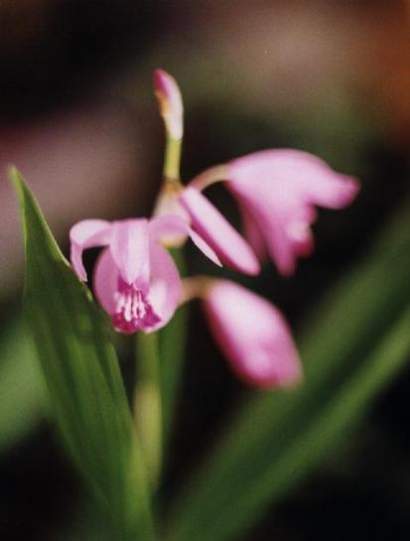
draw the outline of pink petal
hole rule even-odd
[[[260,388],[285,387],[291,386],[300,381],[302,374],[302,370],[298,354],[288,326],[280,311],[266,300],[241,286],[225,280],[216,281],[209,289],[204,305],[210,326],[216,340],[236,373],[247,382]]]
[[[116,304],[116,294],[118,290],[118,282],[120,275],[110,250],[106,248],[99,256],[94,269],[94,274],[93,287],[97,299],[107,313],[112,316],[115,314]]]
[[[193,230],[194,229],[189,228],[189,235],[194,244],[209,258],[212,262],[221,267],[222,264],[219,258],[215,252],[203,238]]]
[[[153,239],[166,243],[167,238],[178,236],[189,235],[191,239],[198,248],[212,261],[219,266],[223,266],[222,265],[218,257],[212,248],[194,231],[189,227],[188,223],[178,216],[174,215],[169,215],[167,216],[160,216],[151,220],[149,225],[151,234]]]
[[[244,188],[247,186],[251,189],[255,188],[257,183],[270,183],[270,188],[279,191],[287,189],[292,191],[293,197],[298,197],[307,202],[328,208],[339,209],[350,204],[356,196],[360,188],[358,181],[351,177],[336,172],[321,159],[307,152],[291,149],[275,149],[256,152],[234,160],[229,164],[230,176],[231,180]]]
[[[150,245],[151,277],[148,297],[155,313],[159,315],[162,320],[153,327],[146,331],[149,332],[153,331],[166,325],[173,315],[179,303],[182,296],[182,289],[180,276],[177,268],[171,256],[163,247],[152,241]]]
[[[154,218],[150,220],[149,225],[150,238],[156,241],[164,242],[169,235],[187,235],[189,226],[185,220],[179,216],[171,214],[173,215],[162,215]]]
[[[307,236],[311,237],[306,220],[301,220],[299,209],[294,207],[293,203],[287,200],[286,194],[278,193],[274,198],[275,192],[259,194],[257,189],[251,190],[249,194],[244,190],[238,191],[233,182],[227,185],[239,201],[245,221],[245,233],[253,246],[258,242],[259,256],[263,255],[264,244],[270,256],[275,263],[280,273],[285,276],[291,275],[295,270],[299,250],[305,252],[302,248],[301,240],[303,231],[305,231],[304,242]],[[262,239],[257,237],[258,233]]]
[[[132,219],[113,223],[113,232],[110,247],[114,261],[124,281],[129,284],[135,283],[144,293],[148,283],[150,270],[149,259],[149,238],[148,221],[144,219]]]
[[[241,205],[241,212],[244,230],[245,238],[247,239],[259,260],[261,261],[265,260],[267,256],[267,252],[265,240],[262,233],[259,228],[258,224],[254,217],[248,212],[248,210]]]
[[[351,204],[359,193],[360,189],[359,183],[355,178],[344,175],[335,176],[335,172],[331,171],[323,171],[323,177],[317,176],[315,184],[312,186],[310,195],[311,199],[316,205],[332,209],[341,209]]]
[[[212,248],[219,257],[221,261],[231,267],[247,274],[254,275],[258,273],[260,269],[258,261],[250,246],[229,223],[225,219],[222,215],[197,189],[188,187],[183,192],[180,197],[181,203],[190,215],[192,222],[192,227],[197,234]]]
[[[72,227],[70,231],[70,244],[71,242],[70,256],[71,262],[76,273],[80,280],[86,281],[87,277],[82,258],[82,254],[85,249],[97,246],[102,246],[107,244],[110,242],[111,230],[111,225],[108,221],[96,219],[88,219],[79,222]]]
[[[179,217],[188,223],[189,221],[189,215],[181,206],[178,200],[180,194],[183,188],[176,187],[169,183],[165,183],[162,188],[156,202],[154,210],[152,214],[154,218],[165,216],[175,216]]]
[[[301,220],[297,217],[298,213],[289,211],[286,207],[279,209],[268,216],[262,210],[259,214],[257,219],[260,229],[265,232],[265,239],[270,256],[275,262],[280,273],[285,276],[291,276],[295,271],[298,257],[306,257],[310,255],[314,248],[314,241],[312,233],[309,227],[310,222]]]

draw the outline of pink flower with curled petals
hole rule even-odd
[[[105,247],[97,262],[94,273],[94,288],[96,296],[103,308],[111,317],[114,328],[118,331],[129,334],[138,331],[151,332],[164,326],[174,314],[181,297],[181,283],[178,271],[171,257],[161,243],[163,236],[170,232],[184,232],[191,237],[196,246],[216,263],[220,264],[217,256],[204,240],[191,230],[183,220],[175,216],[155,218],[149,221],[145,219],[133,219],[111,222],[100,220],[84,220],[73,226],[70,232],[71,250],[71,260],[74,270],[81,281],[85,281],[87,277],[83,264],[82,255],[84,250],[93,247],[101,246]]]
[[[234,160],[227,165],[228,182],[227,186],[239,201],[245,220],[245,225],[248,238],[257,253],[262,254],[267,251],[283,275],[291,275],[295,270],[297,258],[310,255],[315,245],[310,227],[316,217],[315,205],[332,209],[340,209],[352,203],[359,190],[359,184],[354,178],[335,172],[322,160],[306,152],[295,150],[280,150],[260,151]]]
[[[212,333],[235,373],[247,383],[264,389],[278,387],[292,387],[302,379],[302,370],[300,360],[287,323],[279,310],[265,299],[239,285],[227,280],[216,280],[209,283],[203,294],[205,311]]]

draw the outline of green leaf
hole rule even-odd
[[[299,480],[315,466],[320,458],[336,444],[356,417],[362,414],[369,402],[398,372],[410,348],[408,303],[410,298],[410,284],[408,277],[410,266],[410,248],[409,207],[407,206],[376,246],[371,256],[333,290],[321,305],[300,345],[301,353],[306,369],[305,383],[296,391],[261,394],[242,408],[215,451],[174,504],[170,514],[169,538],[175,541],[183,541],[194,538],[198,541],[223,541],[237,538],[261,516],[269,504],[277,501]]]
[[[47,396],[42,376],[40,372],[32,342],[23,327],[20,321],[13,319],[2,332],[0,338],[0,394],[1,398],[0,421],[0,451],[5,452],[17,441],[28,434],[46,415],[47,405]]]
[[[41,367],[49,393],[52,413],[68,451],[91,488],[105,516],[110,517],[115,540],[153,539],[143,463],[123,385],[115,352],[108,338],[105,320],[101,312],[92,301],[89,291],[77,279],[61,253],[31,193],[16,170],[12,168],[10,175],[18,194],[21,208],[26,254],[26,278],[25,307],[28,324],[33,334]]]

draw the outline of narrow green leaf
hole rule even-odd
[[[105,322],[100,311],[92,301],[90,293],[77,279],[61,253],[48,227],[34,198],[17,171],[12,169],[10,175],[20,199],[26,254],[26,280],[25,305],[27,320],[34,337],[42,370],[49,393],[52,411],[67,449],[101,505],[101,512],[110,517],[117,540],[153,539],[145,477],[140,447],[137,441],[129,408],[123,386],[115,352],[108,338]]]
[[[305,384],[296,391],[261,394],[240,411],[217,449],[173,506],[169,528],[170,538],[176,541],[184,541],[194,537],[198,541],[219,541],[233,539],[245,526],[250,527],[270,502],[282,496],[292,483],[316,463],[316,458],[341,435],[350,416],[358,413],[397,371],[408,347],[408,312],[405,312],[410,298],[410,284],[408,277],[410,266],[410,241],[409,214],[407,205],[402,213],[379,242],[371,256],[338,286],[322,304],[300,348],[306,371]],[[346,405],[346,418],[336,413],[343,409],[341,404]],[[333,420],[337,417],[334,427],[327,424],[327,417]],[[320,434],[330,434],[323,440]]]

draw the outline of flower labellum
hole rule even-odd
[[[239,285],[227,280],[214,280],[206,287],[203,295],[205,311],[213,334],[235,373],[246,382],[260,388],[289,387],[293,386],[301,380],[302,374],[301,363],[288,326],[280,311],[265,299]]]
[[[74,270],[81,281],[86,281],[87,277],[82,260],[82,254],[85,249],[100,246],[105,247],[99,257],[94,272],[94,288],[96,296],[103,308],[111,317],[114,328],[118,331],[129,334],[139,331],[150,332],[163,327],[173,316],[181,297],[181,280],[173,259],[161,244],[163,236],[170,232],[180,231],[190,235],[194,242],[206,255],[219,264],[219,260],[212,250],[196,233],[192,232],[183,220],[175,216],[155,218],[149,221],[145,219],[134,219],[111,222],[100,220],[84,220],[73,226],[70,232],[71,250],[71,260]]]

